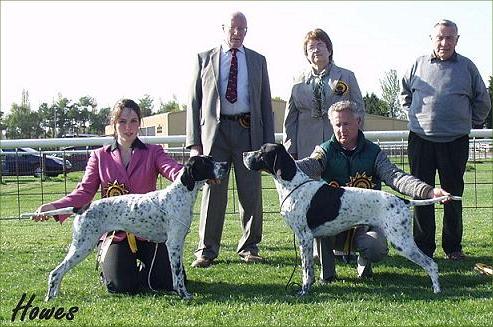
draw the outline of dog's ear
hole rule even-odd
[[[202,156],[197,156],[190,159],[189,164],[190,164],[190,168],[189,172],[192,178],[196,182],[198,182],[206,180],[215,178],[214,173],[214,161],[211,156],[207,156],[201,155]]]
[[[278,143],[275,149],[275,155],[273,167],[273,170],[276,176],[280,177],[282,180],[291,181],[294,177],[296,173],[296,165],[293,158],[289,155],[284,146]]]
[[[180,178],[181,182],[188,190],[188,191],[192,191],[194,189],[195,183],[192,172],[192,168],[191,161],[187,162],[189,163],[186,163],[183,169],[184,171]]]

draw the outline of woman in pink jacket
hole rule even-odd
[[[115,136],[113,143],[93,151],[88,161],[84,176],[73,192],[59,200],[43,205],[38,208],[39,213],[50,210],[67,207],[82,207],[91,202],[96,193],[100,190],[103,197],[116,196],[129,193],[141,194],[156,190],[156,181],[159,174],[172,181],[176,178],[182,166],[165,153],[161,146],[145,144],[137,137],[141,120],[141,112],[139,106],[133,100],[123,99],[116,104],[111,115],[111,122],[114,126]],[[100,244],[99,260],[102,266],[102,274],[103,280],[109,292],[120,293],[134,293],[145,289],[160,290],[172,290],[172,278],[167,249],[164,243],[157,244],[136,237],[132,234],[120,230],[107,234]],[[48,217],[40,215],[33,217],[33,221],[40,221],[48,219]],[[54,220],[62,222],[69,216],[57,216]]]

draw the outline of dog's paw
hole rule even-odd
[[[298,296],[302,297],[308,295],[310,290],[310,287],[308,286],[303,286],[299,292],[298,291]]]
[[[182,299],[189,300],[193,299],[193,297],[192,293],[188,292],[185,288],[185,290],[181,290],[177,291],[178,294]]]

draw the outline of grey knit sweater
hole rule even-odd
[[[455,53],[450,59],[442,61],[433,55],[428,55],[419,57],[401,81],[401,89],[400,102],[404,109],[408,110],[409,124],[409,129],[423,138],[435,142],[450,142],[469,133],[473,125],[479,125],[483,123],[491,109],[490,98],[486,87],[476,67],[472,61],[465,57]]]

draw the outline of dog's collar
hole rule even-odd
[[[281,212],[284,203],[293,192],[303,185],[310,182],[318,182],[315,180],[310,180],[312,179],[308,180],[307,180],[298,185],[292,190],[288,193],[288,194],[282,201],[280,205],[280,210]]]

